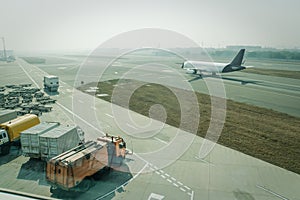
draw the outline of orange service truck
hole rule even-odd
[[[32,114],[26,114],[26,115],[18,117],[9,121],[0,124],[0,150],[1,154],[5,155],[9,153],[10,149],[10,145],[13,143],[19,143],[20,141],[20,133],[25,130],[30,128],[40,123],[39,119],[36,115]]]
[[[97,141],[90,141],[78,146],[55,157],[54,157],[47,162],[46,173],[46,180],[51,184],[50,192],[53,193],[60,189],[68,191],[72,191],[83,192],[87,191],[93,184],[93,180],[97,174],[110,168],[110,167],[119,166],[121,165],[125,157],[126,152],[126,144],[123,138],[119,137],[106,135],[97,139]]]

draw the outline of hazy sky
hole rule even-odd
[[[199,0],[187,1],[165,0],[131,0],[123,1],[109,0],[105,1],[97,0],[87,1],[79,0],[0,0],[0,36],[6,37],[6,45],[8,49],[21,50],[53,50],[76,49],[94,49],[103,42],[120,33],[141,28],[160,28],[175,31],[189,37],[200,45],[216,47],[230,45],[258,45],[272,47],[289,48],[300,47],[300,11],[300,0],[268,0],[264,1],[258,0]]]

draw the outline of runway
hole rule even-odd
[[[288,114],[294,116],[300,117],[300,108],[299,104],[300,98],[300,80],[288,78],[254,74],[241,71],[227,74],[221,74],[225,88],[226,98],[236,101],[270,109]],[[207,88],[207,84],[213,82],[216,78],[209,76],[199,79],[198,75],[185,74],[185,70],[181,70],[179,65],[173,64],[177,62],[174,57],[167,61],[164,57],[160,62],[153,62],[154,64],[160,63],[170,68],[161,70],[159,68],[149,66],[136,69],[128,74],[128,71],[137,66],[140,61],[143,65],[143,58],[126,58],[114,62],[110,67],[105,66],[101,66],[102,61],[98,58],[92,58],[87,62],[94,62],[95,68],[106,68],[105,74],[100,75],[95,73],[91,75],[98,80],[104,80],[117,79],[125,75],[131,78],[143,81],[153,79],[153,77],[164,80],[168,85],[168,82],[172,83],[171,86],[180,87],[182,83],[174,81],[174,72],[179,73],[187,80],[189,80],[194,90],[203,93],[209,94]],[[78,59],[78,64],[74,64],[67,67],[62,68],[59,63],[59,60],[64,58],[60,56],[58,60],[53,61],[51,66],[37,65],[46,72],[60,76],[65,76],[65,82],[70,85],[74,85],[74,77],[77,75],[79,68],[88,64],[84,62],[84,59]],[[269,66],[265,69],[278,69],[280,65],[282,69],[293,70],[298,69],[297,67],[300,63],[292,63],[290,68],[288,63],[273,64],[275,63],[267,60],[266,63],[258,63],[258,60],[252,64],[257,64],[257,67],[262,67]],[[145,57],[145,63],[150,63],[149,58]],[[109,56],[106,60],[113,60]],[[71,59],[68,56],[64,59]],[[252,61],[248,61],[251,65]],[[57,66],[54,66],[56,61]],[[73,61],[77,58],[73,58]]]
[[[43,115],[41,119],[45,121],[60,121],[66,124],[79,123],[85,132],[88,139],[92,139],[104,133],[123,136],[129,141],[128,148],[134,147],[134,154],[128,157],[126,164],[132,175],[127,179],[121,179],[121,175],[114,177],[117,179],[108,179],[98,182],[92,189],[77,197],[88,199],[205,199],[268,199],[300,199],[300,176],[294,173],[220,145],[216,145],[212,152],[203,160],[198,158],[199,150],[204,139],[166,125],[155,136],[144,139],[133,138],[125,134],[118,124],[110,103],[79,92],[72,87],[76,73],[76,65],[61,69],[51,66],[34,66],[18,58],[17,62],[6,64],[1,63],[1,85],[25,83],[30,82],[37,86],[42,87],[43,76],[48,73],[58,75],[61,81],[61,86],[59,90],[59,95],[53,96],[57,101],[53,112]],[[299,80],[292,80],[248,74],[241,72],[224,79],[227,98],[270,108],[280,105],[279,109],[298,116],[300,111],[296,103],[299,99]],[[25,159],[20,156],[11,165],[15,166],[15,171],[9,171],[10,163],[0,165],[0,171],[4,179],[10,181],[1,182],[0,187],[28,192],[34,187],[36,194],[50,196],[49,186],[41,181],[17,179],[18,170]],[[154,75],[168,83],[167,79],[172,77],[172,71],[158,71],[148,67],[132,72],[129,77],[134,77],[139,80],[147,80]],[[129,66],[121,66],[110,68],[100,79],[107,80],[120,77],[126,73]],[[164,147],[174,145],[173,151],[177,154],[171,162],[164,166],[159,166],[161,162],[169,159],[164,153]],[[208,92],[203,80],[197,80],[192,82],[193,89],[203,92]],[[143,122],[150,119],[146,117],[120,107],[119,109],[130,113],[134,120]],[[161,150],[159,158],[150,159],[144,154],[157,150]],[[174,132],[182,137],[181,144],[172,143],[175,139]],[[258,82],[242,84],[232,78]],[[177,153],[176,151],[179,144],[188,146]],[[133,124],[125,124],[132,130],[138,128]],[[207,81],[215,81],[215,78],[207,77]],[[181,87],[181,82],[177,82],[174,86]],[[191,77],[182,73],[181,75],[190,79]],[[74,100],[78,107],[74,110]]]

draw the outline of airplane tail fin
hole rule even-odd
[[[230,64],[230,65],[237,66],[241,66],[241,64],[242,64],[245,51],[245,49],[241,49],[235,57]]]

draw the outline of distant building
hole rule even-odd
[[[7,57],[12,56],[14,56],[14,54],[13,50],[6,50],[6,55]],[[0,50],[0,58],[1,60],[4,59],[4,51],[2,50]]]

